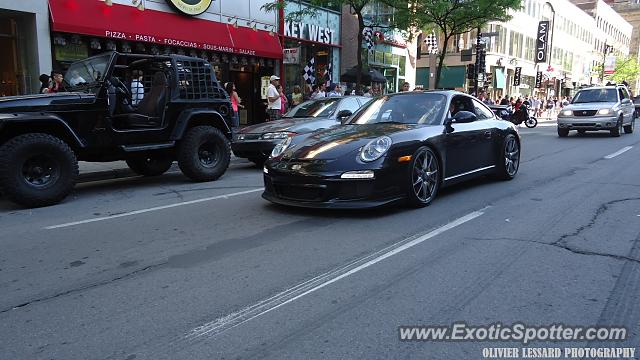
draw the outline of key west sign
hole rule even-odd
[[[337,44],[337,35],[333,29],[314,24],[299,22],[285,21],[285,36],[295,38],[326,44]]]

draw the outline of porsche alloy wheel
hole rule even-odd
[[[422,207],[428,205],[435,197],[439,188],[440,182],[440,171],[438,158],[430,148],[422,147],[415,152],[412,160],[410,180],[410,188],[408,192],[408,198],[411,205],[418,207]]]

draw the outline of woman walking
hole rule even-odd
[[[242,99],[238,96],[234,82],[228,82],[226,85],[226,90],[230,97],[234,114],[233,115],[233,122],[232,127],[235,128],[239,127],[239,108],[245,108],[241,103]]]

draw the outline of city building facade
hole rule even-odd
[[[615,44],[617,51],[624,55],[628,54],[631,36],[631,25],[623,19],[608,5],[601,1],[597,2],[597,17],[590,14],[568,0],[523,0],[522,9],[512,12],[511,20],[503,23],[493,22],[484,27],[481,32],[494,35],[483,39],[486,49],[485,68],[479,71],[486,74],[486,81],[480,81],[480,85],[491,97],[536,95],[543,97],[571,96],[579,86],[600,83],[600,75],[596,70],[604,60],[604,43]],[[470,91],[472,87],[472,81],[465,79],[466,65],[474,63],[475,56],[471,59],[461,59],[461,50],[475,49],[477,32],[473,31],[452,40],[446,47],[447,54],[440,87]],[[436,87],[432,70],[436,67],[435,55],[421,57],[418,63],[417,82],[425,87]],[[536,62],[535,53],[539,21],[550,21],[550,31],[547,43],[551,49],[544,62]],[[426,44],[422,44],[422,52],[426,52]]]
[[[0,96],[7,96],[39,92],[39,74],[50,74],[52,69],[51,48],[48,3],[44,0],[0,0],[0,48],[2,52],[0,59]]]
[[[359,45],[357,40],[359,31],[358,21],[350,6],[343,6],[343,35],[344,53],[341,70],[342,74],[357,66],[357,51],[362,51],[363,71],[376,70],[384,76],[386,82],[374,85],[380,87],[380,91],[387,93],[399,91],[403,83],[408,82],[413,89],[415,85],[416,57],[416,36],[410,37],[406,31],[399,31],[391,28],[394,12],[392,8],[378,1],[372,1],[365,6],[362,12],[365,26],[370,32],[372,39],[370,45],[365,41]]]
[[[323,83],[336,83],[340,81],[341,39],[341,14],[339,7],[329,8],[320,8],[298,1],[289,1],[284,10],[283,26],[284,60],[284,69],[282,82],[287,93],[291,92],[296,85],[302,90],[308,94],[312,85]],[[300,19],[291,15],[305,13]]]
[[[278,31],[278,13],[265,11],[262,7],[272,0],[205,0],[195,3],[190,0],[30,0],[18,1],[0,0],[0,47],[4,52],[0,64],[0,96],[39,93],[39,74],[50,74],[51,70],[65,71],[72,62],[108,51],[149,54],[180,54],[203,58],[211,62],[221,83],[234,82],[245,107],[239,110],[241,125],[266,121],[265,79],[280,72],[283,53]]]

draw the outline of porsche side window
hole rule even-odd
[[[478,120],[485,120],[493,118],[493,112],[488,109],[482,104],[478,101],[474,99],[473,102],[474,107],[474,111],[476,115]]]

